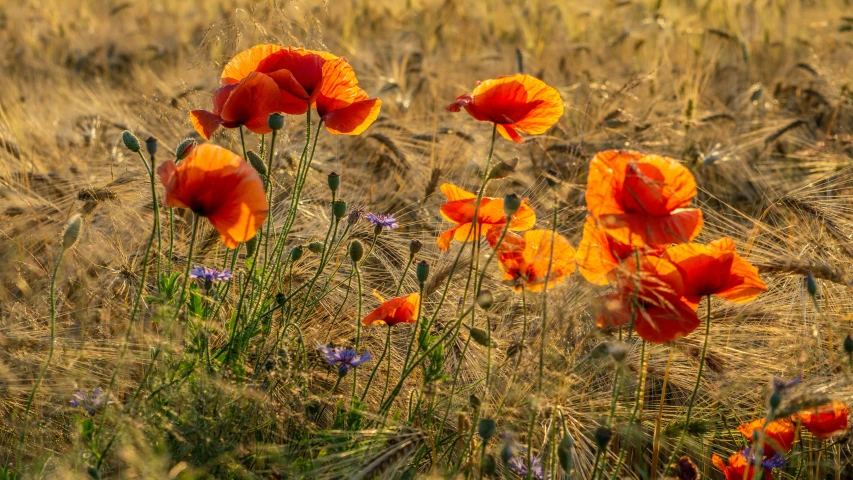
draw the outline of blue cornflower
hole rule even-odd
[[[802,382],[802,376],[798,376],[793,379],[789,381],[783,380],[776,378],[773,379],[773,390],[776,391],[783,392],[788,389],[792,388]]]
[[[230,280],[232,276],[231,270],[226,269],[221,271],[221,272],[214,268],[210,268],[201,266],[194,266],[190,272],[190,278],[195,279],[201,279],[206,283],[210,282]]]
[[[508,463],[508,468],[512,471],[520,476],[526,477],[528,473],[528,467],[526,463],[526,457],[522,456],[515,456]],[[532,465],[531,473],[533,478],[537,480],[545,480],[545,474],[540,457],[534,456],[531,463]]]
[[[87,413],[92,414],[109,404],[113,403],[107,396],[103,390],[99,387],[92,391],[92,392],[78,391],[72,394],[72,399],[68,402],[72,407],[79,408],[83,408]]]
[[[761,467],[766,471],[771,471],[775,468],[780,468],[787,463],[785,457],[781,453],[777,453],[771,458],[766,458],[761,460]],[[749,464],[753,464],[755,460],[755,455],[751,453],[750,447],[746,447],[741,451],[741,455],[746,459]]]
[[[331,366],[337,366],[340,375],[346,374],[350,370],[372,359],[370,352],[366,350],[359,356],[353,348],[333,347],[326,345],[317,344],[317,347]]]
[[[399,224],[393,214],[377,214],[369,213],[365,216],[369,222],[375,226],[388,229],[394,229],[399,227]]]

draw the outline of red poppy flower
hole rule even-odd
[[[636,265],[636,260],[629,258],[617,269],[613,270],[610,275],[610,280],[616,287],[616,291],[597,299],[594,303],[597,315],[596,323],[602,328],[628,325],[634,317],[634,329],[641,338],[654,343],[666,343],[688,335],[700,325],[695,306],[688,303],[682,296],[683,282],[677,267],[666,260],[652,256],[641,256],[640,261],[640,269]]]
[[[657,246],[689,242],[699,234],[702,226],[702,215],[699,209],[687,208],[697,191],[693,175],[674,159],[655,155],[644,155],[636,152],[611,150],[599,153],[591,160],[586,193],[587,207],[592,216],[599,220],[599,226],[618,242],[635,246],[653,245]]]
[[[471,233],[472,221],[473,221],[477,195],[449,183],[441,184],[440,190],[448,198],[448,202],[441,206],[440,210],[442,217],[456,225],[442,234],[437,241],[440,248],[445,251],[449,249],[451,241],[455,239],[461,242],[472,241],[479,236]],[[481,199],[480,207],[477,213],[477,234],[481,235],[486,234],[493,228],[502,229],[506,222],[503,199],[485,197]],[[523,231],[532,228],[535,224],[535,212],[524,200],[510,221],[509,230],[514,231]]]
[[[849,409],[844,403],[838,402],[832,402],[832,403],[799,412],[797,415],[801,421],[803,426],[816,437],[820,439],[826,439],[836,433],[847,430],[849,426],[848,423]]]
[[[609,284],[610,275],[624,260],[635,256],[635,249],[640,248],[640,254],[658,256],[664,250],[654,247],[636,247],[618,242],[607,234],[605,230],[598,227],[596,219],[589,215],[584,223],[583,235],[578,247],[575,258],[579,270],[586,280],[597,285],[605,285]]]
[[[281,102],[278,111],[289,114],[303,114],[312,106],[316,108],[326,127],[331,133],[356,135],[362,133],[378,116],[381,106],[381,100],[369,97],[367,93],[359,87],[354,71],[344,58],[337,57],[327,52],[306,50],[292,47],[286,48],[270,45],[258,45],[235,56],[226,66],[222,74],[222,83],[226,85],[239,82],[253,72],[260,72],[270,77],[280,89]]]
[[[741,452],[738,452],[729,457],[728,466],[718,454],[713,454],[712,461],[713,465],[724,473],[726,480],[741,480],[745,478],[752,479],[754,474],[755,468],[753,464],[748,461]],[[759,467],[762,470],[764,470],[764,480],[772,480],[772,474],[771,472]]]
[[[392,326],[401,323],[416,323],[420,297],[419,293],[413,293],[408,295],[395,298],[382,302],[380,306],[362,319],[362,325],[369,326],[376,324]]]
[[[766,425],[764,429],[764,457],[772,457],[777,452],[787,453],[791,449],[795,435],[795,426],[789,419],[783,418],[771,422]],[[761,429],[764,424],[764,419],[759,419],[754,421],[742,424],[738,427],[738,431],[741,433],[751,442],[753,441],[753,432]]]
[[[206,217],[220,234],[224,244],[230,248],[236,248],[240,242],[244,242],[254,237],[267,216],[268,206],[262,182],[256,170],[240,157],[226,149],[212,144],[203,144],[192,149],[187,157],[178,166],[171,160],[159,165],[157,172],[166,190],[165,206],[187,208],[197,214]]]
[[[574,249],[565,237],[549,230],[528,230],[522,237],[508,231],[496,252],[500,269],[504,273],[503,282],[512,287],[513,291],[520,292],[523,288],[536,293],[553,287],[564,280],[575,270]],[[494,249],[500,237],[501,229],[492,228],[486,238]],[[546,274],[548,278],[547,286],[545,282]]]
[[[478,82],[472,93],[460,96],[445,109],[450,112],[459,112],[463,107],[475,120],[488,121],[496,125],[497,130],[503,137],[516,143],[523,143],[523,139],[518,131],[532,135],[542,134],[559,120],[563,112],[563,102],[556,90],[535,77],[523,74],[516,74]]]
[[[676,245],[665,250],[663,256],[677,266],[684,280],[684,294],[688,301],[698,304],[702,296],[713,295],[738,303],[748,302],[768,289],[759,276],[758,269],[738,255],[735,250],[734,241],[729,238],[723,238],[703,245],[693,243]]]
[[[273,80],[267,76],[256,72],[250,74],[238,83],[226,85],[218,89],[213,96],[213,111],[199,110],[193,110],[190,115],[194,128],[203,138],[208,139],[221,126],[228,128],[236,128],[240,126],[244,126],[254,133],[263,134],[271,132],[267,124],[269,115],[280,110],[281,96],[278,88]]]

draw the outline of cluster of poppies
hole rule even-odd
[[[713,465],[723,472],[727,480],[739,480],[745,478],[758,478],[757,473],[763,472],[764,480],[772,480],[772,470],[785,465],[784,453],[790,451],[795,439],[797,422],[817,438],[823,440],[848,429],[849,408],[841,402],[832,402],[828,404],[798,412],[791,418],[778,419],[767,423],[762,419],[742,424],[737,428],[750,443],[754,442],[754,436],[758,430],[763,430],[764,445],[759,449],[763,452],[754,452],[748,447],[731,455],[727,462],[714,453],[712,460]]]

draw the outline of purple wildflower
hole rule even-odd
[[[350,370],[357,367],[363,363],[372,360],[370,352],[366,350],[359,356],[353,348],[333,347],[326,345],[317,344],[317,347],[331,366],[337,366],[340,374],[345,374]]]
[[[761,466],[765,471],[771,471],[775,468],[780,468],[787,463],[785,457],[780,453],[776,453],[773,457],[768,459],[766,458],[762,459]],[[752,454],[750,447],[746,447],[741,451],[741,455],[746,459],[748,463],[753,464],[755,461],[756,455]]]
[[[77,391],[72,394],[72,398],[69,402],[70,405],[75,408],[82,408],[91,415],[93,414],[107,405],[113,403],[107,396],[103,390],[99,387],[91,392]]]
[[[789,381],[773,378],[773,391],[783,392],[788,389],[792,388],[802,382],[802,376],[798,376],[793,379]]]
[[[399,224],[393,214],[377,214],[369,213],[365,216],[369,222],[375,226],[388,229],[394,229],[399,227]]]
[[[210,282],[230,280],[232,276],[231,270],[226,269],[221,271],[221,272],[214,268],[210,268],[201,266],[194,266],[190,272],[190,278],[195,279],[201,279],[206,283]]]
[[[508,463],[508,468],[512,471],[520,476],[526,477],[528,473],[528,468],[526,462],[526,457],[522,456],[513,457]],[[533,468],[530,471],[534,480],[544,480],[546,477],[540,457],[534,456],[531,463]]]

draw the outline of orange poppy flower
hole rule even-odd
[[[228,128],[236,128],[240,126],[245,126],[251,131],[258,134],[263,134],[272,132],[267,123],[269,115],[278,111],[281,101],[281,95],[275,82],[269,77],[263,74],[254,72],[250,74],[238,83],[222,86],[213,94],[213,111],[199,110],[192,110],[191,115],[191,120],[195,129],[203,138],[208,139],[221,126]]]
[[[532,135],[542,134],[559,120],[563,112],[563,102],[557,91],[537,78],[524,74],[516,74],[478,82],[472,93],[460,96],[445,109],[450,112],[459,112],[463,107],[475,120],[488,121],[496,125],[497,131],[505,138],[519,144],[524,142],[518,131]]]
[[[579,270],[586,280],[597,285],[607,285],[611,274],[624,260],[635,256],[635,247],[621,243],[612,238],[602,229],[597,226],[597,222],[594,217],[588,216],[584,224],[583,235],[578,247],[575,258]],[[639,249],[641,254],[646,255],[659,256],[663,249],[647,246]]]
[[[832,403],[799,412],[797,415],[806,429],[819,439],[826,439],[838,432],[847,430],[849,426],[848,423],[849,409],[844,403],[838,402],[832,402]]]
[[[602,328],[628,325],[634,317],[634,329],[639,336],[647,341],[655,343],[666,343],[687,335],[699,327],[700,321],[696,313],[696,308],[683,299],[683,282],[677,267],[664,259],[652,256],[641,256],[640,261],[641,267],[637,268],[635,259],[629,258],[609,275],[610,281],[616,285],[616,291],[595,300],[594,305],[597,315],[596,324]],[[635,297],[639,309],[635,312]]]
[[[523,237],[510,232],[506,234],[496,252],[500,269],[504,273],[503,282],[512,287],[513,292],[521,292],[522,288],[534,292],[539,292],[553,287],[567,278],[575,269],[574,250],[566,238],[549,230],[531,230],[524,232]],[[494,249],[502,230],[492,228],[486,237]],[[545,279],[548,274],[548,281],[546,286]]]
[[[687,169],[673,159],[656,155],[644,155],[636,152],[611,150],[597,153],[590,163],[586,201],[589,212],[599,221],[599,226],[618,242],[634,246],[653,245],[657,246],[689,242],[699,234],[702,226],[702,214],[700,210],[688,207],[697,190],[694,177]]]
[[[791,449],[795,435],[795,426],[789,419],[783,418],[771,422],[766,425],[764,429],[764,457],[772,457],[777,452],[782,452],[786,453]],[[738,427],[738,431],[741,433],[751,442],[753,441],[753,432],[762,428],[764,424],[764,419],[759,419],[754,421],[742,424]]]
[[[419,293],[413,293],[408,295],[395,298],[382,302],[380,306],[362,319],[362,325],[369,326],[376,324],[392,326],[401,323],[416,323],[420,298]]]
[[[165,206],[187,208],[199,215],[206,217],[220,234],[224,244],[230,248],[236,248],[240,242],[244,242],[254,237],[267,216],[268,206],[262,182],[256,170],[239,156],[224,148],[211,144],[196,146],[178,166],[171,160],[159,165],[157,172],[166,190]]]
[[[754,464],[748,461],[741,451],[730,456],[727,466],[721,457],[713,453],[712,460],[713,465],[724,473],[726,480],[741,480],[744,478],[752,479],[758,477],[754,477]],[[764,471],[764,480],[772,480],[772,473],[764,468],[760,468]]]
[[[758,269],[738,255],[735,250],[734,241],[729,238],[723,238],[703,245],[693,243],[676,245],[665,250],[664,257],[677,266],[684,280],[684,294],[688,301],[698,304],[702,296],[713,295],[738,303],[748,302],[768,289],[759,276]]]
[[[449,201],[440,207],[441,216],[456,225],[442,234],[437,241],[440,248],[445,251],[449,249],[451,241],[455,239],[461,242],[472,241],[480,235],[487,234],[493,228],[502,228],[506,223],[504,211],[504,200],[496,198],[482,198],[477,214],[477,231],[472,236],[471,231],[476,205],[476,195],[452,184],[446,183],[441,185],[440,189]],[[510,231],[523,231],[532,228],[535,224],[536,217],[533,209],[524,200],[516,213],[512,216],[509,226]]]
[[[326,127],[331,133],[356,135],[362,133],[378,116],[382,101],[376,98],[370,98],[366,92],[359,87],[354,71],[344,58],[337,57],[327,52],[306,50],[292,47],[286,48],[273,45],[258,45],[235,56],[224,68],[221,81],[225,85],[239,82],[253,72],[260,72],[270,77],[280,89],[281,102],[278,111],[293,115],[305,113],[311,105],[316,108]]]

